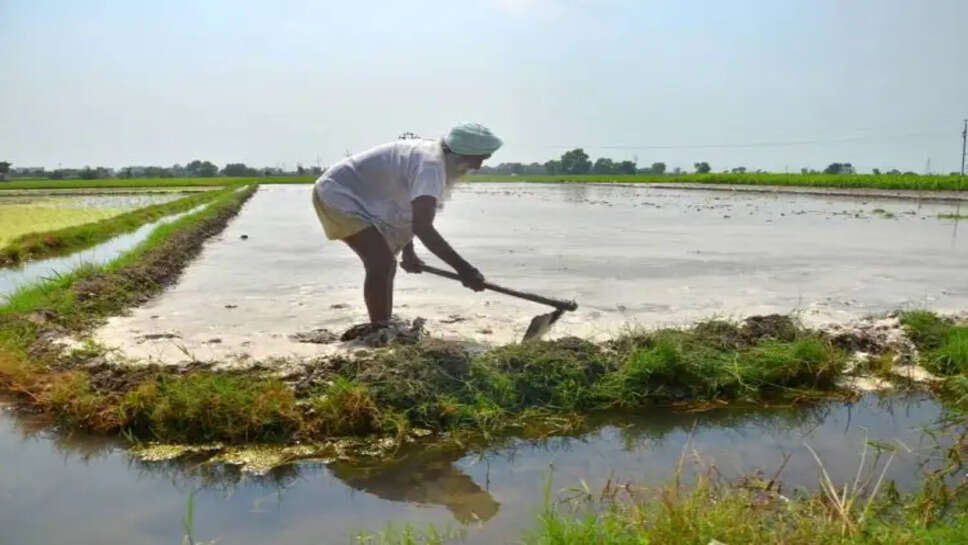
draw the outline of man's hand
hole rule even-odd
[[[421,273],[424,262],[417,257],[413,248],[412,241],[403,248],[400,265],[407,273]]]
[[[484,284],[485,280],[482,274],[477,269],[469,265],[464,266],[457,270],[457,271],[461,278],[462,284],[476,292],[483,291],[485,288]]]
[[[403,255],[400,263],[401,267],[404,270],[409,273],[421,273],[424,262],[414,255],[409,256]]]

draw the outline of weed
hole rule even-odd
[[[929,354],[926,366],[933,372],[943,375],[953,375],[961,373],[968,373],[968,327],[955,327],[949,329],[940,345]]]
[[[922,359],[926,368],[934,373],[944,375],[955,375],[961,373],[968,373],[968,327],[957,325],[951,320],[942,318],[931,312],[925,311],[909,311],[901,314],[901,322],[908,336],[922,352]]]
[[[901,312],[900,321],[908,336],[919,348],[926,349],[936,348],[941,342],[950,324],[932,312],[920,310]]]

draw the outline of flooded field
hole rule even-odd
[[[0,247],[19,236],[27,233],[52,230],[100,220],[142,207],[169,202],[185,196],[184,192],[119,193],[115,192],[91,194],[87,193],[53,193],[45,191],[0,192]]]
[[[964,265],[968,260],[965,223],[938,216],[955,213],[960,205],[888,198],[758,193],[593,184],[471,184],[459,186],[438,217],[437,226],[453,245],[492,282],[579,302],[579,311],[566,314],[553,330],[553,336],[574,335],[594,340],[609,337],[629,327],[681,324],[715,316],[738,317],[776,312],[798,314],[808,326],[845,321],[874,312],[917,307],[954,312],[968,307],[968,284],[964,280]],[[299,344],[288,336],[320,327],[338,332],[366,319],[362,298],[362,270],[355,255],[345,245],[326,241],[309,201],[310,186],[265,186],[221,235],[212,240],[174,288],[126,317],[113,318],[95,337],[134,358],[169,362],[316,355],[339,349],[337,345]],[[447,279],[398,272],[395,311],[404,318],[425,317],[431,335],[498,344],[518,339],[533,316],[545,308],[489,292],[476,294]],[[418,252],[430,265],[436,260],[417,244]]]
[[[246,544],[347,543],[350,534],[360,529],[380,530],[390,522],[433,523],[441,527],[467,525],[469,543],[513,542],[522,530],[531,527],[542,500],[544,482],[551,470],[555,494],[585,482],[596,491],[609,480],[650,485],[668,481],[685,446],[690,443],[704,463],[715,465],[728,479],[759,470],[769,479],[787,454],[792,455],[781,475],[784,493],[815,487],[817,468],[804,443],[816,449],[836,482],[854,478],[865,440],[881,444],[876,467],[882,467],[891,449],[897,454],[886,474],[904,491],[916,486],[924,471],[938,465],[936,441],[922,432],[941,420],[944,411],[925,395],[885,397],[868,396],[855,403],[830,402],[799,409],[718,410],[696,415],[658,411],[616,424],[603,422],[584,435],[535,441],[511,440],[478,452],[433,453],[414,449],[392,465],[302,463],[281,468],[258,478],[229,467],[212,467],[190,463],[143,463],[130,458],[116,442],[82,436],[66,437],[39,427],[27,417],[0,414],[0,521],[5,543],[171,544],[179,542],[188,494],[195,490],[195,537],[200,540],[219,538],[219,543]],[[871,450],[867,462],[871,466],[876,450]]]
[[[7,296],[23,286],[44,279],[67,273],[83,265],[97,265],[109,262],[135,247],[149,236],[156,227],[173,221],[204,208],[205,204],[184,212],[170,215],[154,222],[146,223],[130,233],[123,234],[88,249],[76,252],[67,256],[31,261],[18,267],[0,268],[0,303],[4,302]]]

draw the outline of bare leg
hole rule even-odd
[[[396,269],[396,260],[386,240],[375,227],[370,227],[343,240],[358,254],[365,268],[364,297],[371,323],[386,322],[391,318],[393,303],[393,285]]]

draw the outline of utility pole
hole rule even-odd
[[[961,177],[963,178],[965,174],[966,147],[966,140],[968,140],[968,119],[964,119],[964,126],[962,134],[962,138],[963,142],[962,149],[961,172]]]

